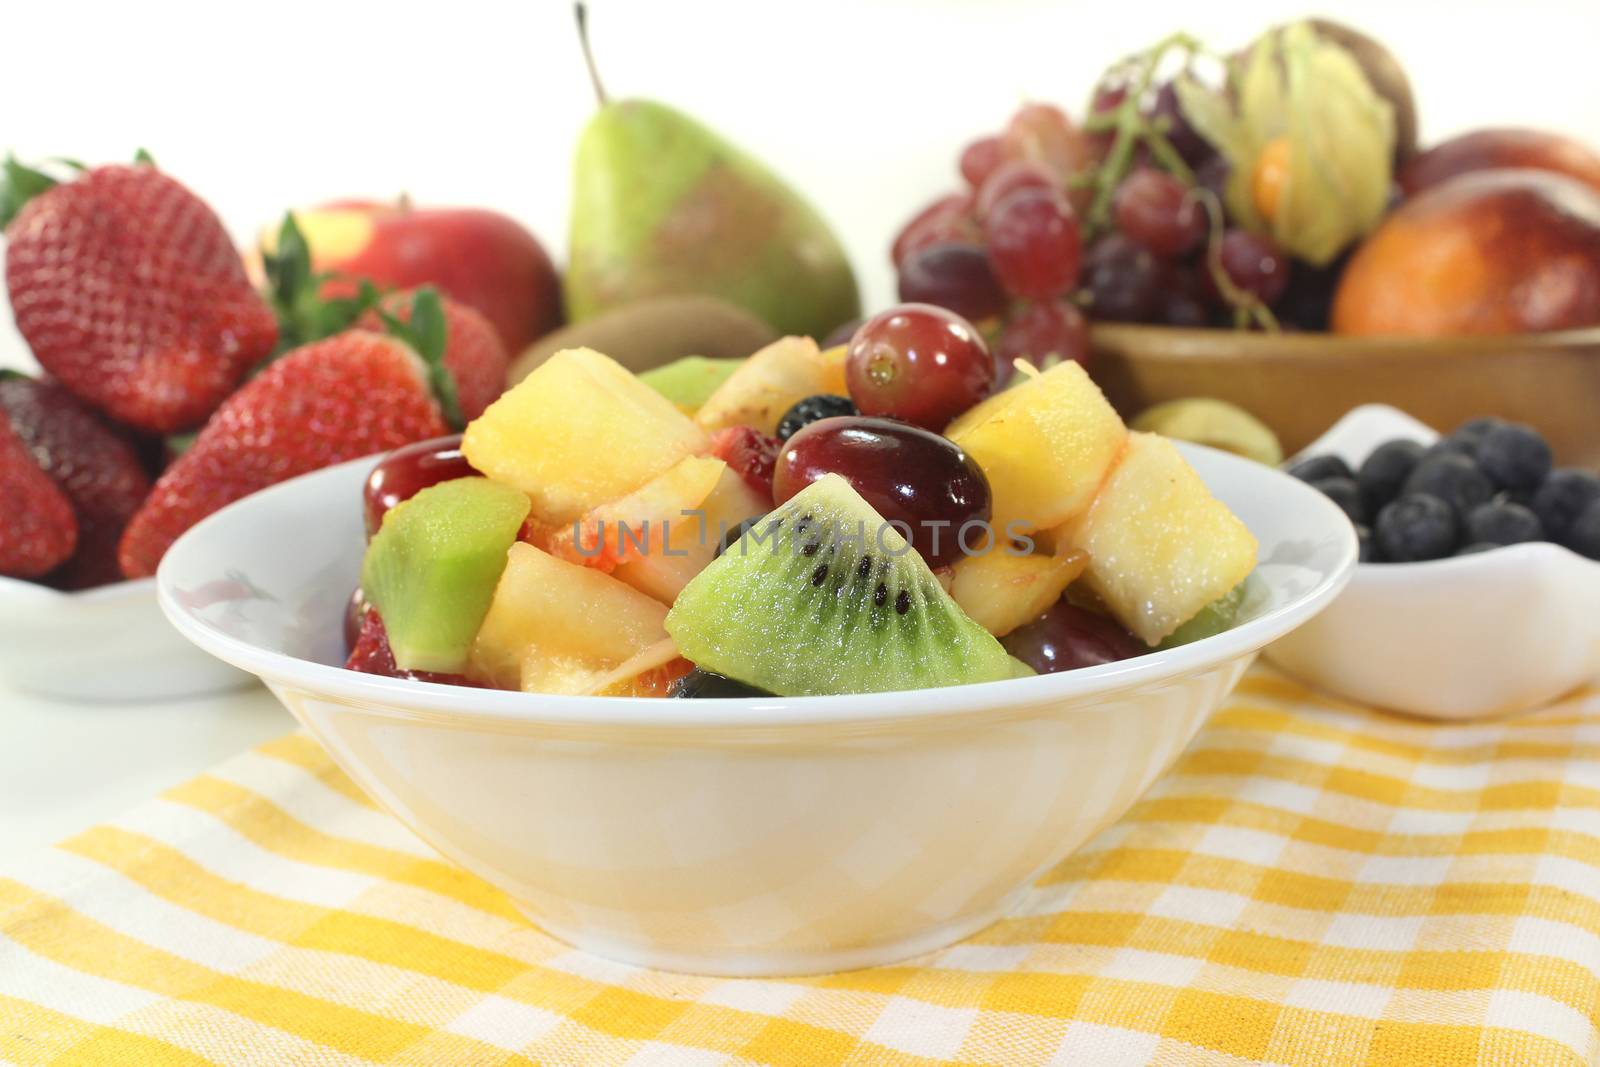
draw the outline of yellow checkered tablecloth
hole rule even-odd
[[[1042,881],[1019,913],[964,943],[901,966],[799,980],[728,980],[671,975],[618,965],[570,949],[522,922],[502,894],[445,862],[367,800],[302,733],[244,755],[120,817],[0,871],[0,1062],[16,1065],[255,1065],[746,1064],[1083,1064],[1490,1065],[1595,1063],[1600,1048],[1600,692],[1583,693],[1534,715],[1488,724],[1430,726],[1335,703],[1258,669],[1133,812]]]

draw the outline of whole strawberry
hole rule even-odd
[[[26,445],[13,431],[4,413],[0,411],[0,575],[17,578],[35,578],[44,575],[69,559],[77,546],[78,529],[70,502],[52,480],[39,467]]]
[[[118,581],[123,577],[116,555],[123,530],[150,491],[151,482],[133,445],[105,425],[59,383],[0,372],[0,409],[17,438],[30,450],[35,462],[64,494],[74,512],[78,533],[76,550],[65,565],[47,575],[48,583],[67,589],[82,589]]]
[[[416,330],[406,338],[353,329],[291,351],[268,366],[224,403],[191,446],[162,476],[124,534],[120,551],[121,566],[128,578],[152,574],[171,543],[196,522],[237,499],[300,474],[444,434],[460,424],[452,380],[442,366],[443,315],[435,293],[419,296],[411,317]]]
[[[251,287],[239,255],[215,213],[186,187],[147,164],[101,166],[60,184],[8,160],[2,203],[14,211],[24,188],[33,192],[8,223],[5,274],[16,325],[41,365],[79,397],[129,426],[158,434],[199,426],[275,345],[277,325],[272,311]]]
[[[462,416],[468,421],[475,419],[505,391],[509,357],[498,334],[487,318],[473,308],[442,295],[440,299],[446,326],[444,365],[454,378]],[[394,293],[382,299],[377,310],[367,312],[357,323],[357,327],[377,330],[383,329],[382,313],[410,325],[414,292]]]

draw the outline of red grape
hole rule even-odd
[[[1149,116],[1153,120],[1165,123],[1164,135],[1181,158],[1191,167],[1199,166],[1216,153],[1214,147],[1196,131],[1183,114],[1173,82],[1169,81],[1158,90]]]
[[[1024,188],[1038,188],[1054,191],[1060,188],[1059,180],[1038,163],[1024,160],[1010,160],[1003,163],[990,174],[976,194],[974,212],[979,219],[984,218],[998,204],[1012,193]]]
[[[1160,322],[1166,325],[1189,328],[1203,328],[1210,324],[1211,314],[1197,278],[1191,273],[1185,271],[1177,276],[1162,298],[1157,316]]]
[[[1001,642],[1008,652],[1040,674],[1053,673],[1118,661],[1143,654],[1149,650],[1115,621],[1107,617],[1074,605],[1064,599],[1059,601],[1036,620],[1006,635]]]
[[[1045,166],[1058,182],[1062,182],[1092,165],[1097,156],[1095,145],[1062,109],[1050,104],[1030,103],[1020,108],[1010,121],[1001,138],[1008,158],[1033,160]]]
[[[1004,148],[1000,138],[991,136],[975,140],[964,149],[961,155],[959,167],[962,175],[972,189],[977,190],[984,181],[1004,160]]]
[[[987,523],[991,513],[991,496],[987,479],[974,461],[952,441],[926,430],[889,419],[843,416],[813,422],[790,438],[780,455],[774,482],[775,501],[780,504],[828,473],[840,474],[886,522],[907,525],[899,530],[932,568],[955,562],[962,553],[960,532],[966,524]],[[964,541],[973,547],[983,542],[979,528],[971,529]],[[867,530],[867,545],[875,544],[879,531]]]
[[[1235,286],[1252,294],[1264,304],[1271,305],[1282,295],[1289,281],[1290,265],[1288,259],[1276,245],[1268,239],[1239,229],[1230,229],[1223,234],[1220,251],[1222,268]]]
[[[1102,83],[1094,92],[1090,102],[1089,113],[1095,117],[1107,117],[1123,104],[1129,90],[1126,85],[1109,85]],[[1109,151],[1114,139],[1114,131],[1103,130],[1090,133],[1088,137],[1097,158],[1103,158]]]
[[[933,244],[951,241],[972,241],[978,238],[979,230],[970,213],[973,205],[972,197],[965,194],[954,194],[933,202],[922,210],[905,225],[894,240],[891,251],[891,262],[898,268],[913,251]]]
[[[1122,234],[1112,233],[1096,242],[1089,250],[1085,260],[1085,286],[1092,297],[1088,312],[1095,320],[1121,322],[1147,322],[1157,314],[1162,293],[1168,283],[1171,267],[1157,259],[1147,250]]]
[[[869,319],[853,337],[846,359],[846,377],[851,398],[863,415],[892,417],[933,430],[942,430],[953,418],[987,396],[994,381],[994,363],[983,338],[970,322],[948,309],[927,304],[912,303],[895,306]]]
[[[1196,168],[1195,175],[1197,188],[1209,190],[1214,197],[1217,205],[1222,212],[1224,222],[1227,218],[1227,186],[1231,171],[1231,165],[1225,156],[1215,155]]]
[[[1206,232],[1206,216],[1203,208],[1183,182],[1171,174],[1152,168],[1140,168],[1130,173],[1117,188],[1113,202],[1114,219],[1119,230],[1155,254],[1164,258],[1176,258],[1187,254],[1199,245]]]
[[[1030,188],[1013,192],[995,206],[985,220],[984,230],[990,261],[998,278],[1009,292],[1023,298],[1046,300],[1069,292],[1077,283],[1080,266],[1080,231],[1076,217],[1066,199],[1054,191]]]
[[[1057,299],[1030,304],[1009,320],[996,345],[997,367],[997,381],[1002,384],[1014,374],[1014,360],[1021,358],[1041,368],[1059,361],[1073,360],[1086,365],[1089,357],[1088,328],[1084,316],[1075,306]]]
[[[461,435],[457,434],[406,445],[389,453],[370,474],[364,486],[363,498],[366,527],[369,538],[378,531],[384,516],[389,510],[426,488],[442,482],[477,474],[460,451]]]
[[[972,321],[981,321],[1001,315],[1009,305],[1009,299],[996,278],[985,250],[977,244],[966,242],[936,244],[916,251],[902,263],[898,277],[898,296],[902,302],[932,304],[949,309]]]

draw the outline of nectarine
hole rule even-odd
[[[1600,193],[1571,177],[1539,170],[1486,170],[1453,177],[1403,203],[1357,248],[1340,281],[1332,312],[1332,330],[1346,334],[1438,336],[1550,331],[1600,325]]]
[[[1487,169],[1528,168],[1566,174],[1600,190],[1600,155],[1575,140],[1555,134],[1531,129],[1501,128],[1473,131],[1442,142],[1413,157],[1397,174],[1397,182],[1407,197],[1457,175]]]

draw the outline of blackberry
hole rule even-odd
[[[819,394],[802,399],[793,405],[782,417],[777,428],[777,435],[780,440],[786,440],[809,424],[825,418],[858,414],[857,410],[850,398],[828,394]]]

